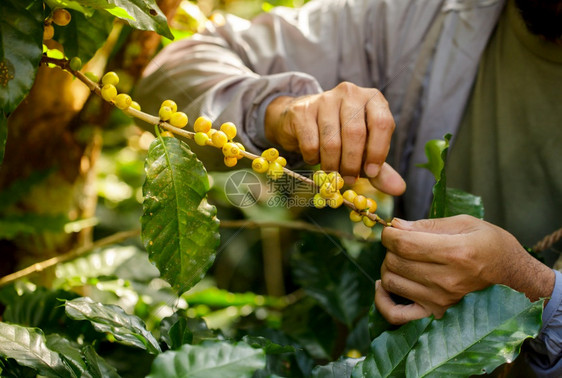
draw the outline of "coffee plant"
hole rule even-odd
[[[228,221],[218,219],[231,213],[214,189],[221,175],[211,176],[185,140],[205,148],[220,149],[225,166],[231,169],[244,160],[258,174],[272,182],[286,177],[310,188],[312,210],[341,218],[341,207],[350,208],[343,216],[368,228],[391,227],[377,212],[376,200],[353,189],[345,190],[339,173],[318,171],[307,176],[288,169],[284,158],[274,148],[255,156],[235,141],[237,126],[229,122],[216,125],[204,115],[191,122],[172,99],[163,102],[157,115],[145,113],[129,94],[119,88],[121,77],[113,71],[98,76],[88,71],[97,53],[112,44],[113,56],[126,49],[126,37],[135,30],[151,31],[170,39],[182,33],[170,29],[166,17],[154,0],[2,0],[0,7],[0,163],[12,141],[7,129],[21,105],[31,101],[31,87],[44,85],[37,71],[47,69],[62,73],[89,90],[101,104],[152,125],[156,136],[147,150],[142,198],[141,236],[144,249],[119,243],[138,234],[134,229],[76,245],[67,253],[36,264],[1,279],[0,301],[4,306],[0,326],[0,372],[2,376],[93,377],[141,376],[158,377],[234,377],[255,376],[372,377],[465,376],[487,373],[516,358],[525,339],[536,336],[540,328],[543,300],[532,303],[522,294],[500,285],[467,295],[440,319],[424,318],[398,328],[388,325],[373,306],[374,288],[385,251],[377,238],[357,238],[330,225],[286,219],[278,207],[260,207],[269,215],[268,222],[249,221],[240,227],[262,227],[263,244],[278,235],[272,228],[298,229],[287,254],[290,276],[285,278],[293,291],[284,295],[221,289],[209,278],[222,278],[218,271],[211,272],[217,256],[225,245],[220,236],[228,235]],[[86,219],[72,222],[66,217],[16,213],[14,206],[59,169],[55,166],[12,181],[0,193],[0,239],[10,240],[47,231],[60,232],[62,223],[67,234],[93,227]],[[481,199],[446,186],[445,165],[450,135],[427,143],[428,168],[436,178],[430,217],[443,217],[464,213],[483,218]],[[49,269],[55,273],[46,283],[29,281],[30,275]],[[57,87],[44,92],[56,97]],[[264,266],[270,251],[264,247]],[[224,212],[211,203],[212,196]]]

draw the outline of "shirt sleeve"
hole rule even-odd
[[[226,23],[220,27],[209,23],[206,31],[187,39],[172,43],[165,48],[151,61],[135,91],[135,96],[145,110],[152,113],[157,112],[159,104],[165,99],[170,98],[193,120],[200,115],[206,115],[214,121],[214,128],[227,121],[234,122],[238,127],[239,139],[249,151],[258,152],[270,146],[263,133],[263,120],[264,106],[279,94],[298,96],[319,93],[336,85],[343,80],[359,82],[366,85],[372,76],[364,46],[366,35],[366,8],[371,8],[368,1],[344,0],[322,0],[310,2],[298,9],[279,7],[250,21],[230,15],[226,15]]]
[[[562,272],[554,270],[556,278],[554,288],[550,299],[543,312],[542,320],[543,324],[538,336],[530,342],[530,353],[529,357],[531,366],[538,377],[547,377],[562,376]]]

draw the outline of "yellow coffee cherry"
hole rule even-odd
[[[228,139],[225,133],[221,131],[216,131],[212,136],[212,142],[215,147],[221,148],[227,143]]]
[[[173,112],[172,108],[171,108],[167,106],[162,106],[159,110],[159,118],[163,121],[168,121],[171,117],[174,112]]]
[[[169,131],[164,131],[159,134],[163,137],[174,137],[174,134]]]
[[[116,96],[115,100],[115,104],[118,108],[123,110],[126,109],[131,105],[132,101],[131,97],[127,94],[121,93]]]
[[[281,166],[285,167],[287,163],[286,159],[283,157],[280,156],[274,161],[280,164]]]
[[[194,131],[197,132],[202,132],[206,133],[210,131],[212,127],[212,122],[208,117],[204,116],[200,116],[195,120],[194,127]]]
[[[313,199],[313,203],[315,207],[320,209],[325,207],[327,204],[326,199],[321,196],[321,195],[317,193],[317,194],[314,195]]]
[[[104,76],[102,78],[102,84],[105,85],[110,85],[117,86],[119,82],[119,77],[115,72],[111,71],[104,74]]]
[[[207,134],[211,139],[212,137],[218,130],[211,128],[207,133]]]
[[[367,199],[365,196],[361,195],[357,195],[354,200],[353,202],[355,207],[359,210],[364,210],[367,206]]]
[[[43,40],[48,41],[46,40],[51,40],[54,36],[55,31],[53,26],[49,24],[44,26],[43,36]]]
[[[375,213],[377,209],[377,204],[375,200],[371,198],[367,198],[367,204],[368,212],[373,213]]]
[[[361,352],[356,349],[352,349],[348,351],[346,355],[348,356],[346,357],[357,359],[362,357]]]
[[[101,90],[101,94],[104,100],[109,101],[113,101],[117,96],[117,90],[115,86],[111,84],[104,84]]]
[[[329,198],[333,196],[336,192],[337,191],[333,185],[332,187],[332,184],[328,182],[324,182],[326,183],[321,187],[319,192],[321,196],[325,198]]]
[[[134,109],[138,111],[141,111],[141,107],[139,103],[135,101],[132,101],[130,105],[130,108]]]
[[[171,125],[180,128],[182,128],[186,126],[188,122],[188,118],[186,114],[183,112],[174,112],[171,116],[169,122]]]
[[[231,157],[236,158],[240,151],[238,147],[234,143],[230,142],[223,144],[222,151],[225,157]]]
[[[52,17],[53,23],[54,23],[59,26],[65,26],[69,24],[71,20],[71,14],[65,9],[59,8],[54,11]]]
[[[343,194],[344,199],[348,201],[353,203],[354,199],[357,197],[357,193],[353,190],[349,189],[350,190],[346,190]]]
[[[275,162],[270,162],[269,166],[268,175],[271,179],[276,180],[282,177],[284,173],[283,168],[281,165]]]
[[[236,142],[237,143],[233,143],[239,148],[239,152],[237,156],[236,156],[239,160],[243,158],[245,156],[240,152],[245,151],[246,151],[244,146],[240,143]]]
[[[262,152],[261,156],[265,158],[270,162],[274,162],[279,156],[279,153],[277,149],[273,148],[270,148]]]
[[[329,173],[328,174],[327,178],[329,182],[333,185],[339,190],[344,186],[344,181],[342,177],[339,173],[339,172],[334,171]]]
[[[238,160],[236,157],[224,157],[224,162],[227,167],[233,167],[237,164]]]
[[[363,216],[355,211],[351,211],[349,215],[350,220],[353,222],[358,223],[356,222],[361,222]]]
[[[161,104],[161,108],[163,107],[167,107],[171,108],[173,113],[177,112],[177,104],[172,100],[169,99],[162,102],[164,103]]]
[[[223,123],[220,127],[220,131],[224,132],[227,136],[229,140],[230,140],[234,139],[237,133],[237,129],[233,122],[227,122],[225,123]]]
[[[368,227],[373,227],[376,223],[376,222],[372,220],[368,217],[367,216],[363,216],[362,220],[364,225]]]
[[[257,158],[252,161],[252,168],[255,172],[260,173],[264,173],[268,171],[269,169],[269,163],[265,158],[261,157]]]
[[[337,192],[331,197],[326,199],[328,206],[330,206],[332,208],[336,208],[340,207],[343,203],[343,196],[338,192]]]
[[[325,184],[327,179],[327,175],[324,171],[320,170],[317,170],[313,175],[313,180],[316,186],[321,187]]]
[[[196,133],[195,134],[194,139],[196,143],[197,144],[201,146],[205,146],[210,139],[210,138],[206,133],[202,132],[198,132]]]

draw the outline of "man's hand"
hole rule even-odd
[[[494,284],[503,284],[523,293],[532,301],[551,295],[554,286],[555,276],[552,270],[532,257],[511,234],[497,226],[467,215],[413,222],[394,219],[392,223],[393,227],[386,227],[382,234],[382,241],[387,249],[387,254],[381,269],[381,282],[377,282],[375,301],[376,307],[391,324],[401,324],[433,314],[439,319],[448,307],[456,303],[467,293],[483,289]],[[389,293],[393,293],[416,302],[408,305],[399,305],[394,303]]]
[[[398,173],[385,162],[390,146],[391,137],[395,127],[394,121],[386,100],[378,89],[362,88],[344,81],[333,89],[319,94],[295,98],[286,96],[281,96],[272,101],[267,109],[265,119],[265,134],[268,140],[281,146],[288,151],[297,151],[301,153],[305,162],[311,165],[321,163],[322,170],[331,171],[339,171],[348,185],[352,184],[363,169],[375,187],[389,194],[400,195],[405,191],[405,183]]]

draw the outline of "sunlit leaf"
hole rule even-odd
[[[254,372],[265,367],[265,354],[263,350],[253,348],[243,342],[234,344],[227,342],[212,342],[208,341],[196,346],[186,344],[176,351],[167,351],[157,356],[153,363],[149,377],[153,378],[160,377],[164,378],[179,377],[219,377],[224,378],[233,377],[251,377]]]
[[[21,215],[17,214],[13,215],[7,215],[0,217],[0,239],[12,239],[20,234],[37,234],[47,232],[58,233],[64,231],[64,227],[68,222],[68,218],[64,215],[46,215],[31,213],[27,213]]]
[[[141,219],[142,229],[142,238],[151,260],[160,270],[162,278],[166,280],[181,294],[200,281],[215,259],[215,252],[219,242],[218,225],[215,207],[207,203],[206,194],[210,188],[206,170],[186,144],[175,138],[157,138],[151,144],[146,162],[146,179],[143,189],[144,199],[143,206],[144,212]]]
[[[62,377],[71,376],[72,372],[64,363],[58,354],[47,347],[45,337],[42,331],[37,328],[28,328],[17,325],[0,322],[0,356],[15,359],[21,365],[35,369],[42,375],[49,377]]]
[[[484,215],[484,207],[481,197],[463,191],[458,189],[448,188],[446,190],[446,199],[445,216],[447,217],[462,214],[467,214],[478,218],[483,219]]]
[[[117,8],[106,9],[117,17],[121,18],[133,27],[137,29],[154,31],[161,35],[170,39],[175,39],[169,28],[166,17],[159,8],[154,0],[108,0],[108,2],[117,6]],[[126,16],[118,10],[124,9],[128,15]]]
[[[38,0],[1,0],[0,5],[0,112],[7,116],[14,110],[28,93],[33,85],[41,57],[42,51],[43,21],[43,2]],[[1,117],[0,126],[0,144],[5,144],[5,117]]]
[[[160,346],[154,337],[146,328],[145,324],[141,319],[134,315],[127,314],[122,308],[114,305],[106,305],[92,301],[90,298],[84,297],[65,302],[65,308],[68,316],[76,320],[88,320],[100,332],[107,332],[113,335],[116,340],[126,345],[135,346],[142,349],[145,349],[151,353],[157,353],[161,352]]]
[[[531,303],[524,294],[502,285],[494,285],[482,291],[467,294],[458,305],[451,307],[441,319],[432,321],[407,358],[406,373],[408,377],[431,376],[437,377],[448,376],[469,376],[475,374],[490,373],[498,366],[504,363],[513,361],[518,354],[524,339],[537,336],[542,324],[543,300]]]

